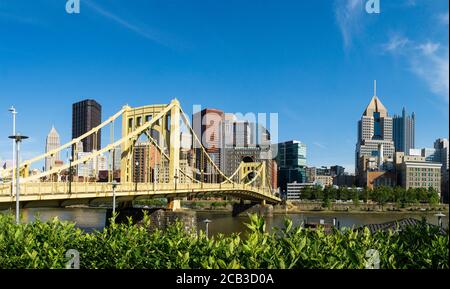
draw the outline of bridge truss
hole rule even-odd
[[[34,158],[22,162],[19,167],[20,181],[20,199],[22,207],[33,206],[65,206],[75,204],[94,204],[112,198],[113,189],[119,203],[143,198],[158,197],[168,198],[169,207],[174,210],[179,208],[179,198],[208,195],[227,196],[275,204],[281,200],[273,194],[270,184],[266,162],[241,163],[233,174],[226,176],[210,156],[192,127],[187,116],[176,98],[167,105],[152,105],[134,108],[126,106],[95,128],[59,147]],[[95,162],[103,155],[108,155],[108,174],[106,182],[97,182],[86,178],[82,181],[73,181],[73,168]],[[93,152],[80,154],[73,153],[78,143],[91,136],[95,141],[99,133],[108,126],[110,127],[110,140],[107,145]],[[45,159],[59,154],[66,150],[71,150],[72,160],[42,172],[30,173],[32,165]],[[0,207],[11,205],[15,200],[10,183],[0,184]],[[122,117],[122,135],[117,141],[114,136],[114,125]],[[117,178],[115,165],[117,152],[120,152],[120,181],[117,185],[112,181]],[[4,177],[10,176],[14,172],[10,169],[4,171]],[[188,138],[187,144],[182,142]]]

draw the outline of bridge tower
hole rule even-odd
[[[167,105],[152,105],[134,108],[126,106],[122,116],[122,138],[124,138],[141,126],[155,117],[165,109]],[[138,135],[122,143],[121,150],[121,183],[133,182],[134,178],[133,173],[133,154],[135,145],[141,135]],[[162,147],[166,147],[170,144],[166,143],[168,132],[168,121],[167,117],[162,117],[155,122],[144,134],[155,137],[157,133],[158,146]]]
[[[178,172],[180,163],[180,105],[177,99],[171,101],[175,105],[171,108],[170,115],[170,151],[169,158],[170,156],[169,165],[169,183],[171,184],[177,182],[177,178],[180,177]],[[179,199],[169,198],[168,201],[168,205],[169,209],[174,210],[178,210],[181,206]]]

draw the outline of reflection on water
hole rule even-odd
[[[341,227],[349,227],[367,224],[388,222],[405,218],[412,218],[421,219],[424,215],[429,223],[436,225],[438,221],[434,213],[401,213],[397,212],[373,213],[356,213],[334,212],[327,213],[310,212],[306,213],[286,214],[276,214],[272,217],[266,218],[266,227],[269,231],[272,227],[284,228],[284,221],[286,217],[292,219],[294,227],[300,225],[304,222],[311,221],[317,221],[323,218],[327,223],[336,218]],[[105,226],[106,216],[106,210],[102,208],[29,208],[21,210],[22,219],[26,222],[32,222],[38,218],[44,222],[57,216],[61,220],[75,222],[76,227],[80,228],[87,232],[91,232],[95,230],[100,230]],[[249,220],[247,216],[239,217],[232,217],[230,212],[197,212],[198,228],[204,230],[205,226],[203,220],[208,219],[212,221],[209,225],[209,231],[210,235],[215,235],[221,233],[228,235],[233,233],[249,231],[245,225]],[[444,228],[448,228],[448,215],[442,219]]]
[[[424,216],[428,223],[437,225],[438,221],[436,216],[432,213],[350,213],[334,212],[326,213],[308,212],[306,213],[284,214],[274,214],[274,217],[266,217],[266,228],[269,230],[274,227],[283,228],[285,218],[291,219],[294,226],[298,226],[305,222],[316,222],[321,219],[331,223],[332,219],[336,218],[341,227],[357,227],[363,225],[388,222],[405,218],[415,218],[420,220]],[[231,213],[207,212],[197,212],[199,227],[204,230],[205,226],[202,222],[205,219],[209,219],[212,221],[209,225],[209,229],[210,234],[214,235],[218,233],[222,233],[227,235],[236,232],[244,232],[248,230],[245,224],[249,222],[249,217],[231,217]],[[442,219],[443,227],[448,229],[448,215]]]
[[[70,221],[75,223],[76,227],[80,228],[87,232],[91,232],[95,230],[101,230],[105,226],[106,216],[106,209],[98,208],[30,208],[28,209],[23,209],[21,212],[22,216],[22,220],[26,222],[32,222],[37,219],[44,221],[50,220],[57,216],[59,220],[66,221]]]

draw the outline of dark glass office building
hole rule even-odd
[[[393,120],[393,138],[395,147],[395,151],[399,152],[403,152],[407,155],[409,155],[409,150],[415,148],[415,114],[413,111],[412,115],[407,115],[405,108],[402,109],[402,116],[394,115]]]
[[[279,143],[277,147],[277,152],[276,159],[278,167],[278,182],[281,192],[284,193],[287,189],[287,184],[295,182],[300,183],[306,182],[306,145],[298,141],[287,141],[289,142]]]
[[[72,115],[72,138],[76,138],[89,131],[95,127],[101,124],[101,105],[94,100],[88,99],[73,104]],[[101,131],[99,131],[96,136],[93,135],[82,140],[84,152],[91,152],[94,150],[100,150],[101,146]]]

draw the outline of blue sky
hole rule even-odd
[[[38,0],[30,1],[0,0],[0,159],[10,159],[11,144],[7,137],[11,131],[11,117],[7,110],[13,104],[18,110],[18,130],[32,138],[23,145],[23,157],[28,158],[44,152],[45,137],[54,123],[61,136],[62,142],[68,141],[71,135],[71,103],[86,98],[94,98],[102,104],[104,117],[111,115],[125,104],[136,106],[168,102],[177,97],[186,111],[191,111],[194,104],[222,109],[228,112],[279,113],[279,140],[297,139],[308,145],[308,164],[317,166],[339,164],[352,171],[356,138],[356,124],[373,93],[373,80],[377,78],[377,93],[391,114],[400,113],[403,106],[416,113],[416,147],[430,147],[437,137],[448,137],[448,26],[448,1],[406,0],[380,0],[381,14],[367,14],[364,9],[365,0],[309,0],[281,1],[245,0],[209,1],[163,0],[159,1],[81,0],[81,14],[66,14],[64,0]]]

